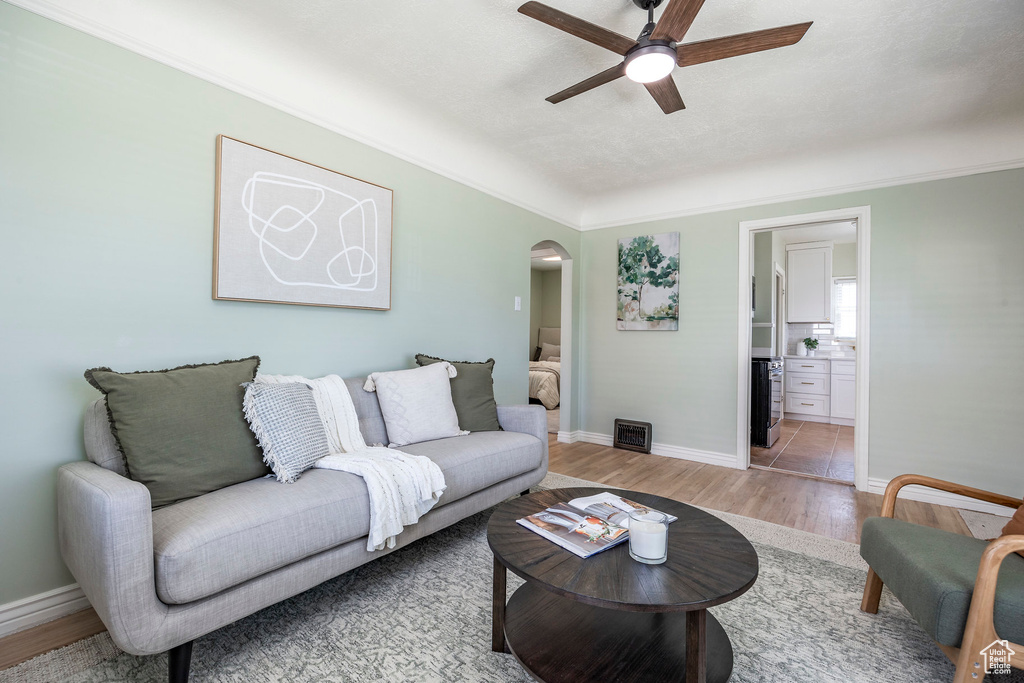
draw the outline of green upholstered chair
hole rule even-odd
[[[899,490],[906,485],[921,485],[1013,508],[1021,507],[1023,500],[918,475],[904,475],[891,480],[884,495],[881,516],[865,519],[861,537],[861,555],[870,566],[860,610],[870,613],[877,613],[883,582],[957,667],[954,683],[984,679],[985,656],[981,653],[996,641],[1002,641],[1013,667],[1024,667],[1024,639],[1024,558],[1014,553],[1024,549],[1024,535],[1006,536],[990,542],[894,519],[895,505]]]

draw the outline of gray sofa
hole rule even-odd
[[[366,551],[369,510],[367,490],[361,478],[347,473],[317,469],[306,471],[297,482],[285,485],[267,477],[245,482],[152,511],[148,489],[125,476],[124,462],[111,433],[104,402],[102,398],[89,407],[84,424],[88,461],[63,465],[58,472],[58,524],[61,555],[119,647],[132,654],[147,655],[170,651],[170,680],[187,680],[193,639],[317,585],[386,553]],[[398,537],[399,548],[535,486],[548,472],[546,413],[541,406],[498,406],[498,419],[504,431],[484,432],[404,446],[402,452],[430,457],[442,470],[448,487],[435,507]],[[346,380],[360,419],[360,429],[367,443],[389,443],[376,394],[362,391],[362,378]]]

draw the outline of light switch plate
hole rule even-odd
[[[515,296],[514,303],[514,310],[517,311],[521,311],[521,297],[519,296]]]

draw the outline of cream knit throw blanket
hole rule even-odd
[[[359,422],[351,396],[343,380],[335,374],[312,380],[300,376],[262,375],[255,377],[256,382],[273,383],[302,382],[311,387],[320,417],[326,432],[331,454],[317,461],[313,467],[348,472],[362,477],[368,489],[370,506],[370,529],[367,545],[367,551],[396,547],[396,537],[407,525],[414,524],[435,505],[446,486],[442,470],[429,458],[407,454],[388,448],[367,446],[359,429]]]

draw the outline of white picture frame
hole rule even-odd
[[[391,270],[393,193],[390,189],[219,134],[217,141],[217,160],[213,299],[224,300],[383,310],[391,308]]]

